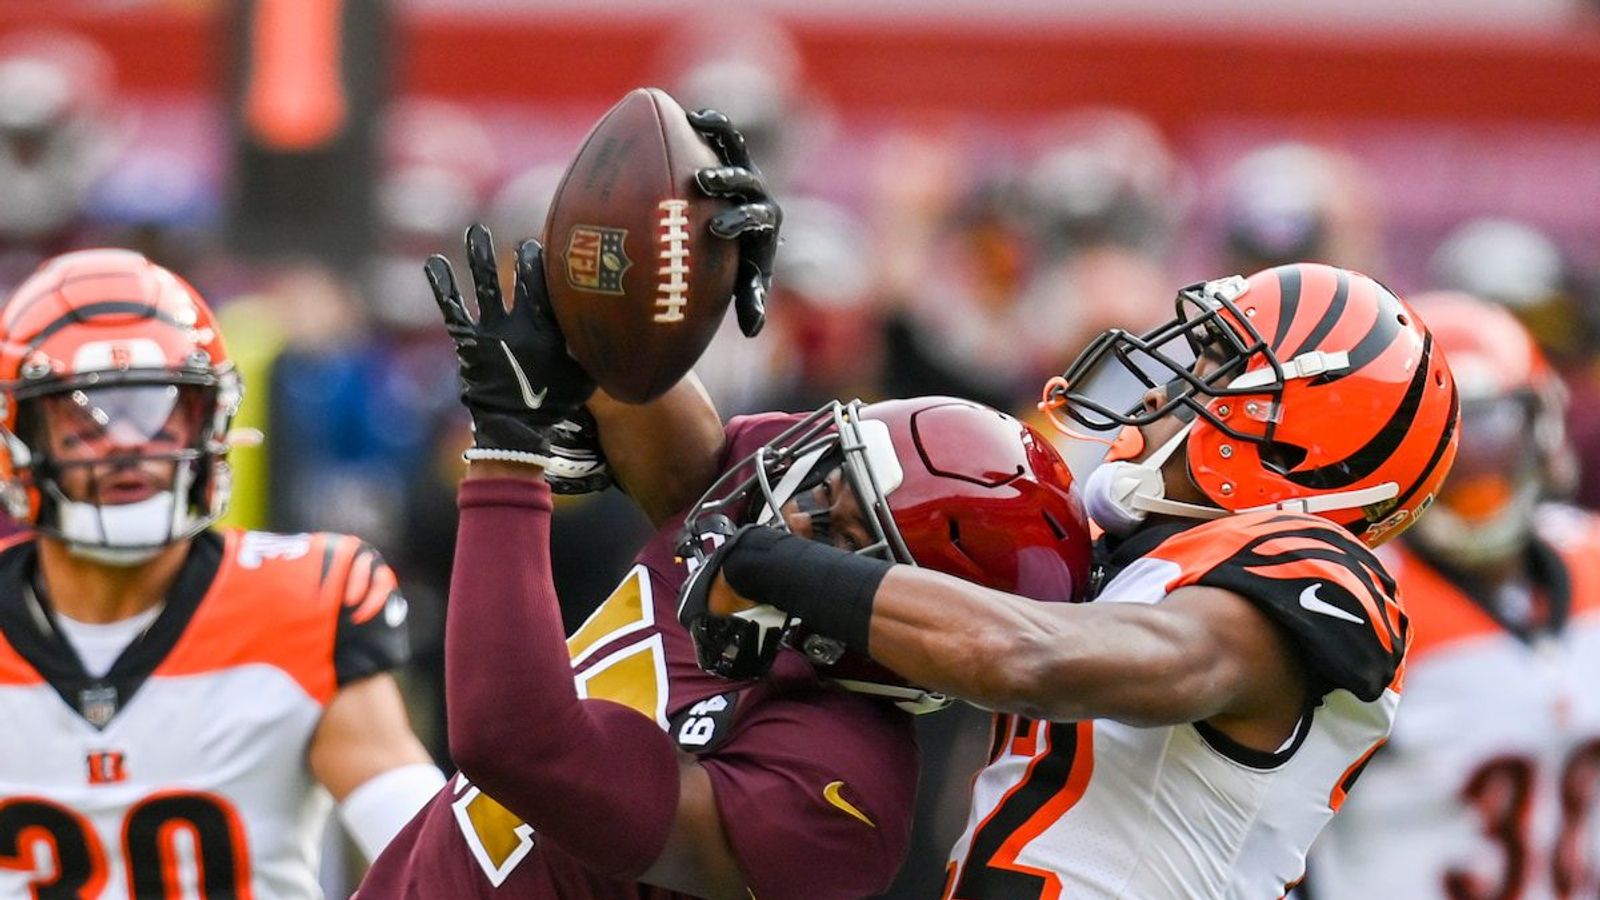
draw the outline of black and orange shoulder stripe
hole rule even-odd
[[[1172,586],[1205,585],[1232,591],[1255,605],[1302,647],[1311,667],[1320,670],[1327,685],[1350,688],[1365,700],[1375,699],[1386,687],[1397,687],[1403,659],[1411,641],[1410,626],[1393,579],[1361,541],[1341,526],[1316,516],[1279,512],[1262,512],[1226,517],[1191,528],[1165,541],[1152,554],[1177,564],[1183,572]]]

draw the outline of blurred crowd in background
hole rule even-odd
[[[1501,303],[1529,326],[1567,382],[1579,502],[1600,509],[1600,229],[1600,127],[1544,136],[1530,149],[1505,130],[1485,129],[1482,144],[1436,124],[1296,128],[1261,122],[1174,134],[1132,107],[1083,106],[991,130],[981,119],[883,123],[836,113],[837,100],[811,82],[804,53],[776,20],[728,16],[715,27],[676,32],[654,63],[657,81],[688,107],[717,106],[741,126],[787,213],[769,324],[759,340],[744,341],[729,323],[697,370],[725,416],[766,409],[808,410],[829,399],[952,393],[1032,416],[1042,383],[1107,326],[1137,330],[1170,317],[1175,289],[1188,282],[1307,259],[1368,271],[1402,293],[1456,289]],[[270,90],[232,85],[235,111],[179,98],[122,102],[114,58],[92,40],[61,27],[16,28],[0,37],[0,286],[9,289],[45,257],[72,247],[127,245],[188,277],[218,310],[248,387],[242,422],[266,433],[262,447],[237,451],[232,524],[283,531],[346,530],[369,538],[398,570],[411,603],[415,662],[408,681],[417,728],[445,764],[440,646],[467,419],[455,400],[454,362],[419,268],[429,252],[458,253],[464,227],[485,220],[507,248],[541,230],[546,204],[577,141],[604,106],[568,110],[384,93],[381,79],[357,79],[343,102],[370,107],[372,128],[316,162],[316,111],[273,111]],[[649,529],[614,491],[563,502],[553,553],[569,626],[607,594]],[[929,896],[965,804],[965,777],[984,737],[983,714],[968,709],[926,719],[925,825],[899,896]],[[1464,183],[1448,173],[1500,173]],[[233,78],[267,78],[260,66]]]

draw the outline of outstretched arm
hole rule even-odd
[[[1283,687],[1294,687],[1304,679],[1293,665],[1286,641],[1271,622],[1242,597],[1216,588],[1183,587],[1161,603],[1045,604],[986,588],[925,569],[898,566],[887,574],[874,597],[869,644],[875,657],[917,684],[958,695],[990,708],[1058,722],[1104,717],[1146,727],[1260,712]],[[1290,690],[1289,725],[1300,712],[1299,692]]]
[[[593,382],[564,351],[539,275],[543,249],[532,239],[518,248],[515,300],[509,307],[502,301],[488,229],[475,225],[468,233],[468,256],[479,307],[476,319],[463,301],[448,260],[432,256],[424,267],[458,356],[462,400],[473,420],[474,445],[465,454],[471,464],[458,496],[461,511],[446,626],[446,684],[451,752],[466,777],[588,868],[612,876],[636,880],[671,851],[670,863],[693,850],[693,857],[670,869],[673,888],[706,896],[738,896],[744,883],[713,817],[704,818],[712,803],[698,792],[707,779],[697,776],[653,720],[621,704],[578,698],[549,567],[550,488],[542,469],[551,462],[551,432],[592,394]]]
[[[1273,750],[1293,728],[1304,708],[1306,678],[1281,631],[1243,596],[1216,587],[1180,587],[1159,604],[1126,603],[1050,604],[996,591],[934,571],[872,560],[771,529],[747,526],[706,563],[715,576],[696,578],[684,600],[687,616],[700,609],[723,616],[755,603],[768,603],[795,614],[811,629],[840,639],[868,653],[914,684],[951,694],[988,708],[1056,721],[1107,718],[1143,726],[1209,720],[1240,742]],[[706,593],[704,599],[693,596],[698,584]]]
[[[590,869],[620,878],[636,879],[699,896],[744,897],[744,879],[722,832],[708,777],[692,759],[681,755],[653,719],[611,701],[578,698],[548,564],[550,493],[536,467],[488,461],[472,463],[460,494],[461,517],[446,631],[446,687],[450,710],[449,737],[452,756],[467,779]]]

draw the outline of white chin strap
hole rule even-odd
[[[1089,516],[1110,534],[1121,537],[1136,529],[1150,512],[1197,519],[1213,519],[1228,515],[1228,511],[1213,507],[1171,500],[1165,497],[1165,483],[1161,470],[1164,463],[1184,442],[1194,425],[1191,420],[1154,453],[1141,462],[1119,461],[1104,463],[1091,472],[1084,486],[1084,500]]]
[[[1165,485],[1161,470],[1166,461],[1184,442],[1196,422],[1190,421],[1152,455],[1142,462],[1126,464],[1118,470],[1112,493],[1113,498],[1120,497],[1127,508],[1144,513],[1153,513],[1209,520],[1228,515],[1228,510],[1168,499],[1164,497]]]
[[[62,499],[58,499],[59,531],[74,555],[115,566],[137,565],[152,558],[174,540],[187,534],[192,523],[190,515],[174,491],[164,491],[137,502],[105,506]]]

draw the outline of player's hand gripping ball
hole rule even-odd
[[[665,392],[693,366],[715,333],[731,299],[744,334],[754,336],[762,327],[781,217],[738,132],[724,115],[708,110],[687,114],[668,94],[655,88],[631,91],[592,129],[557,189],[544,230],[549,249],[545,275],[553,308],[572,354],[608,394],[624,402],[643,403]]]

